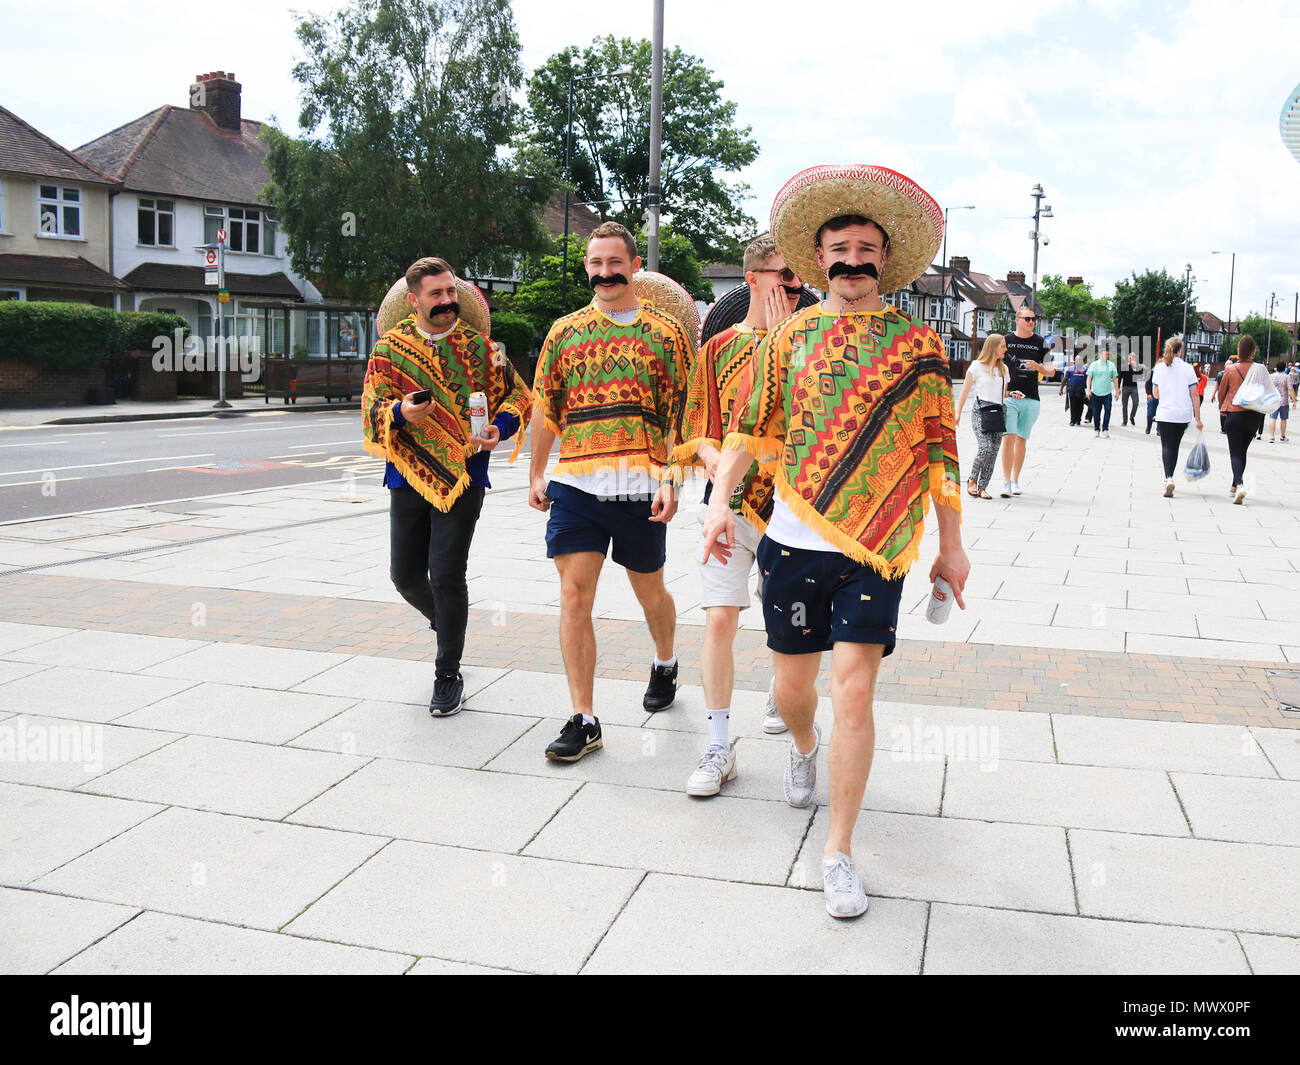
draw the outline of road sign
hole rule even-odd
[[[204,283],[208,286],[217,286],[219,283],[218,270],[215,266],[204,269]]]
[[[216,240],[218,244],[225,244],[227,237],[227,231],[223,228],[218,228],[216,235]]]
[[[213,268],[217,267],[217,251],[214,249],[208,249],[205,254],[205,261],[207,266]]]
[[[219,290],[218,297],[220,303],[230,303],[230,295],[229,290]]]

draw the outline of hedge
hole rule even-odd
[[[534,346],[535,331],[530,319],[517,312],[502,310],[491,315],[491,337],[504,345],[508,357],[524,357],[531,353]]]
[[[119,312],[86,304],[46,301],[0,301],[0,358],[12,358],[55,369],[86,369],[100,363],[119,360],[133,350],[153,350],[153,337],[173,334],[178,327],[188,330],[187,322],[180,316],[155,312]]]

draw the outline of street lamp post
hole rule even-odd
[[[958,210],[975,209],[975,205],[960,205],[958,206],[944,208],[944,226],[943,259],[941,266],[942,287],[941,292],[941,307],[946,316],[946,303],[948,292],[948,259],[947,254],[948,220],[949,211],[954,209]],[[948,334],[951,342],[951,327]]]
[[[1032,302],[1036,308],[1036,296],[1038,273],[1038,253],[1040,238],[1040,219],[1053,217],[1051,205],[1042,204],[1045,194],[1041,183],[1036,183],[1031,190],[1031,196],[1035,199],[1034,222],[1034,228],[1030,235],[1034,245],[1032,281]]]
[[[659,225],[662,194],[661,185],[661,153],[663,97],[663,46],[664,0],[655,0],[653,21],[651,126],[650,161],[647,200],[647,267],[651,272],[659,269]]]
[[[1272,317],[1277,297],[1275,293],[1271,293],[1269,300],[1269,309],[1267,315],[1268,338],[1266,344],[1266,354],[1265,361],[1266,369],[1271,358],[1271,342],[1273,331],[1273,321]]]
[[[1189,306],[1190,288],[1192,266],[1189,262],[1186,267],[1184,308],[1181,335],[1185,346],[1187,342],[1187,322]],[[1187,354],[1190,356],[1190,349]]]

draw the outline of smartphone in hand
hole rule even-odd
[[[427,389],[415,392],[409,397],[411,404],[418,405],[430,402],[432,397],[432,391]]]

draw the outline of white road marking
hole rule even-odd
[[[148,457],[93,464],[85,464],[14,471],[4,471],[3,476],[8,476],[24,474],[58,472],[64,470],[76,469],[97,468],[154,461],[169,461],[192,458],[215,457],[215,453],[206,453],[189,455]]]

